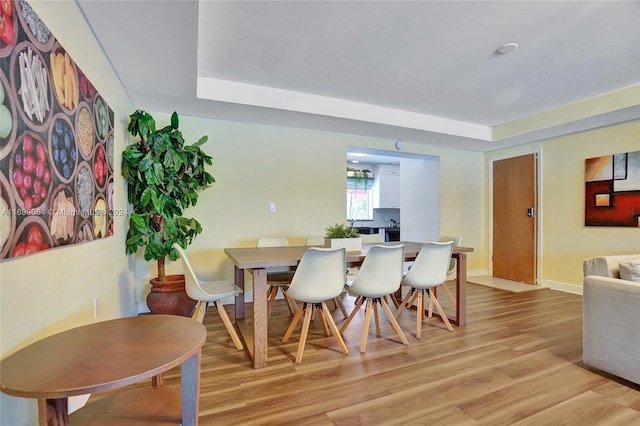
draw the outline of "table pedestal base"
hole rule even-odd
[[[62,426],[68,424],[68,398],[61,398],[57,399],[38,399],[38,408],[39,424],[50,426]]]

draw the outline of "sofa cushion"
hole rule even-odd
[[[619,269],[619,263],[632,262],[640,262],[640,254],[631,254],[627,255],[618,255],[600,256],[588,259],[583,262],[583,269],[584,277],[591,275],[595,275],[616,278],[620,278]]]
[[[619,264],[619,268],[620,278],[624,280],[632,281],[636,282],[640,282],[640,262],[625,262]]]

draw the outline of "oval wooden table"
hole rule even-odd
[[[190,318],[170,315],[145,315],[95,323],[69,330],[43,339],[24,348],[0,362],[0,391],[14,396],[38,399],[39,425],[69,425],[67,398],[71,396],[99,392],[127,386],[158,375],[177,366],[181,365],[181,395],[173,407],[181,407],[181,417],[176,420],[184,425],[198,425],[198,407],[201,349],[206,339],[206,327]],[[138,410],[133,397],[140,397],[140,388],[118,392],[119,401],[126,401],[122,409],[132,411]],[[160,419],[136,419],[136,412],[128,412],[125,418],[136,423],[158,424]],[[160,405],[166,404],[166,399],[146,396],[144,404],[157,400]],[[111,408],[102,414],[117,416],[122,414]],[[157,393],[157,388],[149,385],[147,394]],[[149,412],[156,413],[162,412],[162,406]],[[89,410],[93,402],[78,411]],[[101,422],[113,424],[105,418],[100,418]],[[122,398],[129,391],[131,396]]]

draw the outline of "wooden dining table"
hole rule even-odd
[[[267,306],[267,273],[266,268],[277,267],[288,267],[294,270],[302,256],[309,246],[289,246],[285,247],[261,247],[225,248],[224,252],[234,265],[235,283],[244,290],[245,284],[245,271],[251,272],[253,284],[253,321],[246,321],[245,316],[245,292],[237,296],[235,300],[235,317],[238,328],[253,361],[253,368],[262,368],[267,366],[268,341]],[[456,280],[456,293],[455,316],[448,316],[451,323],[460,327],[466,325],[466,301],[467,253],[473,252],[473,248],[467,247],[453,247],[452,258],[457,259]],[[376,243],[390,245],[405,244],[405,262],[414,260],[425,243],[406,241],[387,243]],[[368,251],[375,244],[363,244],[361,251],[348,251],[346,255],[347,266],[354,266],[361,265]]]
[[[153,425],[173,425],[194,426],[198,424],[200,364],[201,349],[206,340],[207,332],[203,325],[189,318],[172,315],[144,315],[93,323],[56,334],[36,342],[16,352],[0,362],[0,390],[14,396],[38,399],[39,425],[63,426],[68,424]],[[68,415],[68,397],[102,392],[130,385],[152,377],[154,386],[133,387],[112,393],[88,404],[73,414]],[[158,386],[162,373],[176,366],[181,366],[181,391]]]

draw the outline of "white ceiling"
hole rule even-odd
[[[116,72],[136,107],[149,110],[223,119],[306,128],[484,151],[640,117],[640,98],[633,107],[493,141],[490,128],[640,83],[640,1],[267,1],[123,0],[119,1],[77,0]],[[509,55],[497,55],[496,48],[507,42],[519,42],[520,48]]]

